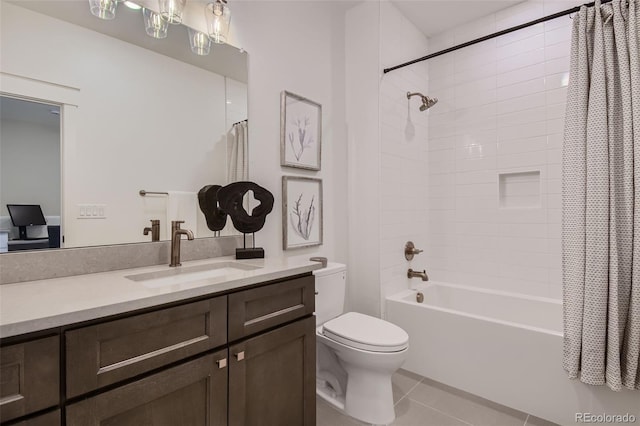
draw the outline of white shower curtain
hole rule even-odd
[[[598,0],[593,8],[583,7],[574,18],[563,159],[563,207],[564,367],[570,377],[595,385],[607,384],[612,390],[640,389],[640,225],[640,0],[615,0],[602,6]]]
[[[248,121],[247,120],[234,124],[232,129],[228,138],[227,163],[228,168],[227,183],[229,183],[248,180]]]

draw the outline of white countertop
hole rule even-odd
[[[305,273],[321,268],[321,264],[317,262],[280,258],[237,260],[232,256],[211,259],[183,262],[182,268],[224,262],[236,262],[260,267],[252,270],[239,270],[227,275],[150,288],[143,283],[130,280],[125,276],[137,274],[169,270],[169,266],[163,265],[59,278],[0,285],[0,338],[38,331],[177,301],[241,288],[245,286]]]

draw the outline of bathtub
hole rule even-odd
[[[614,392],[603,386],[589,386],[575,380],[569,380],[562,368],[563,335],[562,330],[562,304],[559,300],[527,296],[439,282],[431,282],[386,298],[386,319],[403,328],[409,335],[409,356],[403,368],[431,379],[505,405],[563,425],[575,424],[577,412],[598,415],[632,414],[640,424],[640,391]],[[424,303],[416,303],[416,291],[424,293]]]

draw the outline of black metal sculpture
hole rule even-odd
[[[218,201],[217,194],[219,189],[223,187],[219,185],[206,185],[198,193],[199,206],[205,217],[208,228],[217,233],[225,227],[227,219],[227,214],[218,207]]]
[[[226,215],[229,215],[235,228],[244,234],[254,233],[263,228],[267,215],[273,210],[274,198],[269,191],[253,182],[242,181],[232,183],[223,187],[216,185],[209,185],[202,188],[198,194],[200,207],[205,215],[209,229],[217,231],[223,228],[226,222]],[[255,234],[252,248],[247,248],[245,239],[244,247],[236,249],[236,259],[264,258],[264,248],[255,248]],[[261,203],[252,210],[250,215],[243,205],[244,195],[249,191],[253,191],[254,197]]]

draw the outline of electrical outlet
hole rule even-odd
[[[77,219],[106,219],[106,204],[78,204],[78,212]]]

